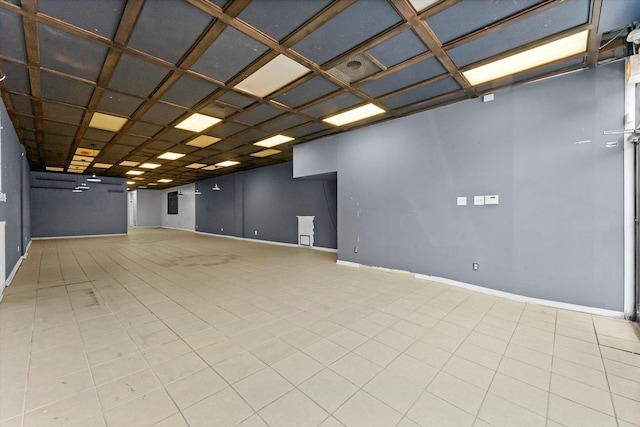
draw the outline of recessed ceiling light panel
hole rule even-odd
[[[98,163],[94,163],[93,167],[95,168],[104,169],[108,169],[112,167],[113,165],[114,164]]]
[[[166,152],[161,155],[160,155],[156,157],[160,159],[171,160],[175,160],[185,156],[185,154],[180,153]]]
[[[198,113],[193,114],[176,125],[175,126],[176,128],[190,131],[195,132],[200,132],[220,122],[221,119],[206,115]]]
[[[160,179],[156,182],[163,183],[167,183],[172,182],[172,179]]]
[[[251,156],[261,158],[281,153],[282,151],[274,149],[267,149],[254,153],[250,154]]]
[[[145,173],[144,171],[132,170],[130,170],[125,173],[128,175],[141,175]]]
[[[217,142],[221,140],[220,138],[208,136],[209,135],[202,135],[186,143],[186,145],[194,146],[197,147],[204,148]]]
[[[294,138],[284,135],[279,134],[255,143],[254,145],[269,148],[294,140]]]
[[[215,164],[215,166],[226,167],[233,166],[238,164],[241,162],[228,160],[226,161],[220,162]]]
[[[279,55],[235,86],[235,88],[260,97],[264,97],[283,87],[310,72],[310,70],[297,62],[283,55]]]
[[[112,115],[96,112],[95,111],[89,124],[89,127],[110,131],[114,132],[118,132],[124,125],[129,119]]]
[[[205,164],[197,163],[193,163],[184,167],[187,167],[185,168],[199,169],[205,167],[203,166],[208,166]]]
[[[141,168],[149,169],[153,169],[157,168],[161,166],[160,164],[150,163],[144,163],[139,166]]]
[[[120,163],[121,166],[130,167],[134,167],[140,164],[140,162],[128,161],[124,161]]]
[[[352,123],[385,113],[386,111],[370,103],[344,112],[336,115],[325,118],[322,120],[335,126],[341,126]]]
[[[588,40],[588,30],[581,32],[498,60],[463,72],[464,77],[474,86],[524,71],[578,54],[586,52]]]
[[[57,167],[47,166],[46,169],[47,171],[56,172],[63,172],[64,170],[65,169],[61,167]]]

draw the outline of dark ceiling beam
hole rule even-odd
[[[591,7],[588,44],[587,51],[587,68],[593,68],[597,65],[599,54],[602,35],[598,33],[599,23],[602,5],[602,0],[591,0]]]
[[[114,47],[110,47],[98,79],[96,88],[94,90],[75,137],[65,163],[65,167],[69,166],[75,153],[87,130],[90,122],[104,93],[104,91],[113,76],[114,72],[122,54],[122,50]],[[137,20],[144,6],[145,0],[129,0],[125,8],[114,39],[115,46],[122,47],[129,41]],[[88,167],[94,163],[92,162]]]
[[[448,72],[465,91],[469,97],[476,97],[477,94],[474,88],[462,74],[456,65],[443,47],[435,34],[425,21],[418,18],[413,8],[408,2],[408,0],[390,0],[404,19],[411,24],[416,33]]]
[[[38,24],[34,17],[37,9],[35,0],[23,0],[22,7],[26,14],[22,17],[26,48],[27,62],[29,66],[29,71],[30,87],[32,98],[32,107],[35,118],[35,136],[38,149],[37,151],[38,159],[33,161],[38,163],[43,170],[46,158],[46,151],[44,135],[44,108],[41,95],[40,52],[38,34]]]

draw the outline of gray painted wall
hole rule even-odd
[[[137,218],[137,226],[147,226],[160,227],[162,224],[163,207],[162,200],[162,196],[167,197],[161,191],[155,190],[136,190]]]
[[[195,210],[196,196],[194,195],[195,187],[195,183],[161,190],[161,201],[162,205],[161,209],[162,227],[181,229],[191,231],[195,231]],[[167,213],[168,209],[168,192],[180,191],[183,194],[178,196],[178,215],[174,214],[170,215]]]
[[[24,148],[20,143],[14,128],[8,116],[4,103],[0,99],[0,147],[2,183],[1,191],[7,195],[7,202],[0,202],[0,221],[6,221],[5,230],[5,262],[6,270],[4,279],[8,278],[14,268],[25,253],[26,248],[31,239],[29,186],[28,179],[29,167]]]
[[[197,231],[285,243],[297,244],[297,216],[314,215],[315,247],[336,248],[337,189],[335,180],[328,179],[316,180],[299,180],[293,178],[293,166],[291,162],[227,175],[198,182],[197,187],[204,193],[196,198],[196,221]],[[222,191],[216,192],[210,190],[217,181]]]
[[[624,111],[624,64],[618,63],[497,92],[495,101],[487,103],[475,99],[293,147],[297,177],[338,170],[338,259],[369,265],[400,269],[451,279],[526,296],[621,311],[623,307],[623,267],[622,136],[603,136],[603,130],[622,128]],[[473,195],[500,195],[499,206],[473,206]],[[457,196],[467,196],[469,206],[456,206]],[[480,263],[480,271],[472,271],[472,262]],[[607,149],[606,143],[614,141],[619,145]]]
[[[102,183],[89,183],[91,189],[78,194],[71,191],[76,184],[78,178],[82,181],[83,175],[59,173],[39,172],[31,172],[31,222],[33,237],[53,237],[122,234],[127,233],[127,200],[126,179],[101,176]]]

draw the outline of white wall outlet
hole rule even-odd
[[[221,231],[224,231],[224,228],[221,228]]]
[[[485,195],[484,200],[485,198],[485,204],[488,205],[498,205],[499,203],[499,196],[497,195]]]
[[[258,235],[258,231],[256,230],[254,231],[254,235],[258,236],[256,235]]]
[[[485,203],[485,196],[474,196],[474,205],[478,206],[479,205],[484,205]]]
[[[467,197],[457,197],[457,206],[466,206],[467,204]]]
[[[487,102],[493,101],[495,99],[495,95],[492,93],[488,94],[487,94],[482,97],[482,101],[486,103]]]

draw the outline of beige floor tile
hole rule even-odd
[[[428,364],[405,354],[401,354],[384,369],[396,375],[397,375],[414,384],[422,388],[426,388],[439,371],[435,368]]]
[[[208,366],[195,352],[190,352],[168,361],[156,365],[152,367],[159,380],[164,384],[170,383],[201,370]]]
[[[445,365],[452,355],[453,354],[436,346],[419,341],[410,346],[404,353],[408,355],[424,362],[436,368],[440,369]]]
[[[352,397],[334,413],[335,418],[347,426],[360,427],[388,426],[397,424],[403,416],[401,414],[369,394],[361,390]]]
[[[427,388],[429,392],[475,416],[480,407],[485,394],[485,391],[446,373],[440,372]]]
[[[164,389],[158,389],[154,391],[123,404],[105,412],[105,416],[108,426],[133,426],[152,425],[163,420],[179,411]]]
[[[386,370],[384,370],[365,385],[363,389],[376,398],[402,414],[406,413],[407,411],[422,393],[425,388],[414,384]]]
[[[558,422],[567,427],[616,427],[616,419],[610,416],[554,394],[550,394],[548,418]]]
[[[430,393],[425,392],[420,397],[407,414],[408,418],[416,422],[421,426],[426,427],[464,427],[473,425],[475,417],[469,414],[461,409]]]
[[[640,423],[640,402],[617,395],[612,396],[616,412],[617,417],[630,423],[636,424]]]
[[[499,365],[502,355],[489,350],[484,349],[472,344],[465,342],[458,349],[455,354],[470,361],[474,362],[489,369],[496,370]]]
[[[344,427],[344,424],[343,424],[338,421],[333,417],[329,417],[318,426],[319,427]]]
[[[233,387],[240,396],[253,407],[256,411],[261,409],[289,391],[294,387],[291,384],[275,371],[268,367],[253,374],[234,384]]]
[[[0,427],[22,427],[22,421],[23,417],[21,415],[15,417],[0,421]]]
[[[47,378],[32,378],[29,382],[26,397],[25,411],[29,411],[81,393],[88,390],[92,390],[94,388],[91,372],[87,369],[69,375],[53,379]],[[22,408],[22,398],[19,407]]]
[[[551,393],[552,393],[609,415],[614,415],[611,399],[611,395],[605,391],[565,377],[552,373],[551,380]]]
[[[185,418],[190,426],[224,426],[235,425],[252,415],[253,411],[230,386],[204,399],[182,411]]]
[[[539,415],[545,417],[547,412],[548,392],[532,386],[507,376],[500,374],[496,374],[489,390],[490,393],[526,409]]]
[[[297,387],[315,402],[328,412],[332,413],[356,392],[359,389],[353,384],[329,369],[324,369]]]
[[[298,390],[294,389],[278,399],[259,412],[260,417],[270,426],[293,427],[317,426],[330,415],[329,414]]]
[[[100,406],[96,395],[95,390],[89,390],[76,395],[29,412],[25,413],[24,418],[24,427],[39,427],[51,425],[80,425],[86,421],[92,419],[97,416],[101,416]]]
[[[264,368],[266,365],[261,361],[250,353],[245,351],[214,365],[213,368],[227,381],[232,384]]]
[[[118,406],[126,402],[147,394],[162,386],[150,369],[147,369],[142,371],[123,377],[97,387],[97,391],[102,407],[105,411]]]
[[[2,421],[19,416],[23,413],[23,404],[25,397],[24,387],[12,390],[3,392],[0,395],[0,421]]]
[[[346,328],[344,328],[327,337],[330,340],[344,348],[352,350],[361,345],[368,340],[368,337]]]
[[[173,400],[180,409],[184,409],[217,392],[229,386],[212,368],[205,368],[205,369],[195,372],[172,383],[166,385],[165,388]]]
[[[87,351],[87,357],[91,366],[100,364],[138,352],[138,347],[134,344],[132,340],[127,337],[123,341],[116,342],[103,348],[99,348],[91,351]],[[119,335],[123,332],[115,332]]]
[[[604,346],[600,346],[601,353],[603,358],[619,362],[637,367],[640,367],[640,354],[636,354],[621,350],[609,347]]]
[[[450,374],[471,384],[484,390],[488,389],[495,374],[494,370],[482,366],[455,355],[453,355],[442,369],[442,371]]]
[[[415,338],[402,334],[391,329],[387,329],[382,332],[374,337],[375,340],[384,344],[398,351],[403,352],[414,343],[417,342]]]
[[[142,353],[150,365],[153,366],[173,359],[184,354],[191,352],[192,350],[183,340],[178,339],[149,348],[143,350]]]
[[[606,376],[604,371],[589,368],[573,362],[563,359],[554,357],[552,369],[552,372],[580,382],[608,391],[609,389]]]
[[[103,364],[93,366],[91,369],[96,386],[98,386],[128,375],[148,368],[149,366],[147,362],[141,353],[136,353],[107,362]]]
[[[348,350],[341,346],[327,339],[322,339],[314,343],[303,349],[303,352],[310,356],[317,361],[327,366],[334,362],[348,353]]]
[[[279,337],[281,339],[299,350],[304,348],[308,346],[321,339],[321,336],[309,330],[302,328],[298,328]]]
[[[604,371],[603,361],[601,356],[570,349],[566,347],[556,347],[553,354],[554,358],[564,359],[573,363],[579,364],[588,368]]]
[[[545,427],[546,423],[546,417],[532,412],[523,407],[512,403],[489,392],[485,399],[477,417],[487,422],[492,426],[497,427],[509,427],[514,426],[529,427]]]
[[[197,354],[201,356],[209,365],[213,366],[245,351],[243,347],[231,340],[224,340],[196,350]]]
[[[469,334],[464,342],[470,344],[498,354],[504,354],[509,341],[490,336],[477,331],[477,329]]]
[[[390,347],[375,340],[370,340],[353,350],[353,352],[382,367],[386,366],[394,360],[400,353],[400,352]]]
[[[497,372],[541,389],[547,391],[549,390],[551,373],[546,370],[538,368],[508,357],[503,357]]]
[[[177,413],[173,415],[158,422],[152,425],[154,427],[188,427],[188,425],[181,413]]]
[[[294,385],[300,384],[315,374],[323,369],[323,365],[313,359],[302,352],[299,351],[271,365],[272,368]]]
[[[353,353],[349,353],[342,358],[330,365],[330,368],[338,374],[360,387],[361,387],[383,369],[375,364]]]
[[[510,343],[504,355],[505,356],[536,367],[544,370],[551,371],[552,363],[552,356],[544,353],[533,350],[511,343]]]
[[[607,373],[623,377],[636,382],[640,382],[640,367],[629,365],[615,361],[606,359],[604,360],[605,368]]]
[[[612,393],[640,402],[640,383],[633,381],[614,375],[607,375],[609,385]]]
[[[267,364],[272,364],[298,351],[296,348],[281,340],[276,338],[253,347],[250,352]]]

